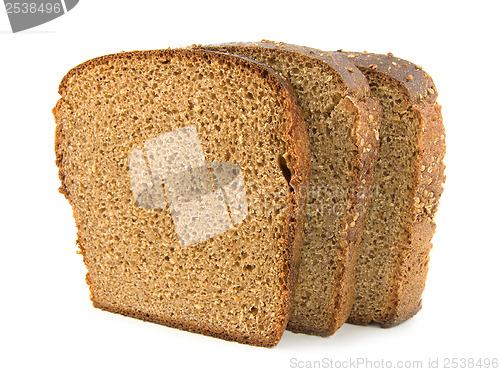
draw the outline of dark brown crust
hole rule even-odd
[[[341,52],[346,57],[365,73],[378,74],[388,77],[403,90],[408,98],[409,110],[413,110],[420,119],[418,151],[420,155],[417,161],[418,171],[415,175],[415,187],[414,223],[408,226],[409,236],[407,242],[401,242],[399,260],[391,292],[388,296],[385,310],[371,319],[361,318],[352,313],[349,319],[349,323],[366,325],[372,322],[380,323],[384,327],[390,327],[401,323],[415,315],[421,308],[421,298],[425,285],[429,259],[429,253],[432,247],[431,239],[435,231],[435,224],[433,219],[437,209],[445,180],[443,159],[445,155],[445,134],[441,112],[441,107],[436,103],[437,91],[431,77],[419,66],[407,61],[395,57],[391,54],[381,55],[367,53]]]
[[[293,293],[298,274],[297,263],[300,259],[300,243],[302,239],[302,230],[304,222],[305,192],[301,191],[307,186],[310,173],[310,158],[308,138],[301,109],[296,105],[294,93],[286,81],[268,67],[240,57],[222,53],[198,50],[184,49],[168,49],[164,50],[126,52],[96,58],[83,63],[70,70],[62,80],[59,87],[59,92],[62,97],[53,109],[53,113],[57,124],[55,139],[56,165],[58,166],[61,183],[60,191],[68,200],[72,206],[74,215],[78,230],[78,238],[77,243],[82,253],[85,265],[89,268],[90,264],[87,260],[84,240],[76,217],[77,211],[74,203],[65,183],[62,154],[60,147],[63,134],[63,123],[59,113],[61,105],[65,104],[66,87],[84,70],[100,64],[110,63],[121,58],[127,59],[146,58],[165,58],[173,54],[197,55],[209,59],[231,60],[237,64],[241,64],[250,71],[264,77],[270,85],[275,87],[284,101],[289,113],[289,119],[285,132],[288,136],[290,148],[290,156],[287,164],[292,173],[290,184],[295,191],[290,193],[289,197],[293,207],[288,226],[287,238],[288,243],[284,258],[285,265],[283,269],[284,282],[286,287],[283,294],[284,306],[276,316],[279,320],[279,326],[270,337],[250,339],[237,334],[216,334],[204,328],[202,324],[192,326],[178,322],[161,319],[154,319],[144,314],[120,308],[113,308],[96,302],[91,279],[87,272],[86,280],[90,288],[91,298],[94,306],[105,310],[193,332],[256,346],[271,347],[278,343],[285,329],[288,319],[293,298]]]
[[[242,43],[229,43],[201,47],[205,49],[224,51],[230,53],[237,54],[241,53],[241,48],[264,48],[285,53],[297,53],[307,57],[312,62],[330,70],[332,75],[339,77],[339,81],[344,83],[344,97],[358,117],[357,125],[353,129],[352,134],[358,150],[358,156],[351,196],[350,207],[347,216],[347,224],[343,232],[344,240],[339,255],[342,259],[343,264],[339,266],[333,276],[338,279],[338,285],[336,293],[332,294],[332,307],[327,316],[326,327],[319,325],[315,328],[293,322],[289,322],[287,329],[293,332],[324,336],[332,335],[348,318],[355,296],[355,275],[363,224],[365,220],[366,210],[369,200],[369,190],[373,184],[374,178],[373,170],[378,151],[378,131],[380,119],[380,108],[377,102],[369,97],[369,86],[363,74],[352,64],[348,62],[340,55],[306,47],[264,40],[260,42]]]
[[[434,83],[431,77],[419,66],[411,62],[395,57],[390,53],[385,55],[379,54],[367,53],[349,52],[337,51],[342,55],[346,56],[348,60],[359,68],[368,68],[389,76],[401,84],[411,97],[412,103],[423,103],[423,101],[430,103],[435,103],[438,94]]]

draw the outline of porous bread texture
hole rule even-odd
[[[420,67],[390,55],[345,52],[344,55],[362,71],[368,79],[373,96],[379,98],[382,108],[382,118],[380,128],[380,149],[375,171],[375,183],[364,229],[357,271],[356,298],[349,319],[349,323],[360,324],[378,323],[386,327],[396,325],[415,315],[421,308],[421,296],[425,286],[432,237],[435,230],[434,216],[443,190],[444,174],[445,136],[440,107],[436,102],[437,91],[431,78]]]
[[[234,43],[202,47],[214,50],[221,50],[244,56],[265,64],[279,72],[288,79],[296,91],[298,103],[303,110],[309,136],[312,157],[311,180],[309,190],[302,254],[297,288],[287,329],[296,332],[325,336],[333,334],[348,318],[354,297],[355,268],[369,188],[373,181],[372,170],[378,147],[378,125],[380,112],[377,102],[368,97],[369,87],[361,72],[341,57],[309,48],[281,43],[263,41],[256,43]]]
[[[87,278],[94,306],[109,311],[233,341],[268,347],[277,344],[286,326],[297,272],[305,199],[303,189],[306,185],[310,168],[308,141],[301,112],[289,87],[271,69],[234,56],[211,52],[179,49],[121,53],[91,60],[71,70],[59,85],[61,97],[53,111],[57,124],[55,151],[62,185],[60,189],[72,205],[78,231],[77,242],[88,270]],[[195,125],[207,163],[228,162],[239,165],[245,184],[248,212],[245,219],[232,229],[203,241],[188,245],[180,245],[168,205],[164,209],[140,208],[134,199],[129,175],[131,152],[151,139],[189,125]]]

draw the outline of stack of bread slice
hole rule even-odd
[[[399,323],[418,312],[426,273],[434,216],[444,180],[444,132],[433,80],[416,66],[390,56],[323,51],[287,44],[264,41],[116,54],[90,60],[70,70],[59,86],[61,97],[53,111],[57,123],[55,148],[62,192],[70,202],[78,229],[78,244],[88,270],[87,278],[94,306],[109,311],[241,343],[269,347],[278,344],[284,330],[324,336],[332,335],[346,320],[359,325],[377,321],[385,326]]]

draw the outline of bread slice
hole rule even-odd
[[[347,319],[354,299],[355,269],[368,192],[372,179],[372,166],[375,162],[378,144],[377,133],[379,117],[379,108],[376,102],[369,97],[369,87],[362,73],[341,57],[309,48],[281,43],[263,41],[256,43],[234,43],[204,47],[213,50],[220,50],[244,56],[265,64],[279,72],[289,80],[296,91],[299,104],[303,110],[310,140],[312,159],[312,169],[298,286],[293,305],[291,317],[287,329],[292,331],[325,336],[333,334]]]
[[[269,68],[236,56],[199,50],[175,49],[121,53],[90,60],[71,70],[62,80],[59,90],[61,97],[53,111],[57,123],[55,148],[62,192],[72,205],[78,231],[77,242],[88,270],[87,278],[94,306],[105,310],[212,336],[254,345],[271,347],[278,342],[287,324],[296,276],[304,214],[305,192],[310,166],[308,140],[301,111],[288,84]]]
[[[443,189],[444,176],[445,136],[440,107],[436,102],[437,92],[431,77],[423,71],[421,67],[391,55],[344,52],[343,54],[364,73],[369,82],[373,96],[379,98],[382,108],[382,119],[380,129],[380,151],[375,173],[375,182],[372,202],[369,207],[362,241],[357,273],[356,299],[348,322],[356,324],[379,323],[386,327],[396,325],[415,315],[421,309],[421,297],[425,284],[432,238],[435,230],[434,218]]]

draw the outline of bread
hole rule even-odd
[[[265,64],[279,72],[289,80],[296,91],[299,104],[303,110],[310,140],[312,159],[312,169],[304,234],[304,239],[297,291],[294,300],[291,317],[287,329],[292,331],[325,336],[333,334],[348,318],[354,297],[355,271],[368,190],[372,181],[372,166],[375,162],[378,144],[378,134],[379,108],[376,102],[369,97],[369,87],[362,73],[340,56],[294,45],[264,41],[256,43],[235,43],[202,47],[244,56]]]
[[[382,108],[382,119],[380,129],[380,151],[375,173],[375,184],[364,230],[357,271],[356,299],[348,321],[355,324],[379,323],[386,327],[401,323],[416,314],[421,308],[421,297],[425,284],[432,238],[435,230],[434,218],[443,189],[444,175],[445,136],[440,107],[436,102],[437,92],[431,77],[423,71],[421,67],[391,55],[344,52],[343,54],[364,73],[369,82],[373,96],[379,98]]]
[[[310,170],[310,154],[302,113],[288,84],[269,68],[239,57],[201,50],[175,49],[114,54],[88,61],[71,70],[62,80],[59,90],[61,97],[53,111],[57,125],[55,149],[61,184],[60,190],[71,203],[78,230],[77,242],[88,270],[87,278],[94,306],[108,311],[233,341],[269,347],[278,343],[287,323],[296,279],[304,217],[305,191]]]

